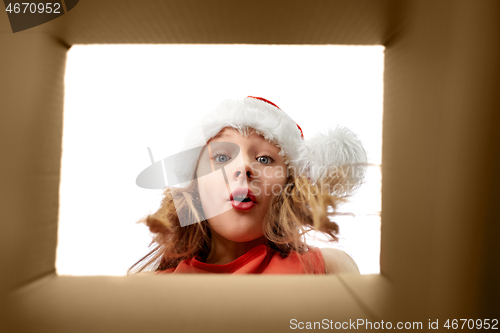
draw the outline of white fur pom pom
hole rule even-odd
[[[359,140],[356,135],[346,128],[338,126],[335,130],[329,130],[327,134],[320,134],[313,138],[305,142],[307,150],[308,160],[309,177],[313,183],[330,176],[335,178],[340,177],[339,187],[331,190],[341,194],[351,194],[361,183],[364,177],[367,160],[366,153],[361,142]]]

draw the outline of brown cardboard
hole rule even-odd
[[[390,314],[386,312],[395,296],[394,293],[394,286],[387,278],[380,274],[364,275],[338,274],[337,276],[347,289],[353,296],[373,318],[382,318],[387,319]]]
[[[175,1],[143,0],[139,3],[135,1],[123,0],[118,3],[112,0],[90,1],[79,1],[75,8],[60,18],[21,33],[45,33],[54,34],[68,45],[94,43],[227,43],[252,44],[381,44],[386,24],[385,17],[387,0],[353,0],[319,0],[313,5],[304,0],[292,0],[239,2],[227,0],[205,1],[193,0]],[[11,31],[6,25],[5,31]]]
[[[89,277],[49,276],[31,285],[16,291],[13,304],[21,315],[20,330],[30,329],[33,323],[38,323],[38,332],[72,332],[75,327],[82,332],[99,332],[104,330],[154,332],[158,330],[177,332],[183,331],[230,332],[280,331],[289,330],[290,320],[295,318],[299,321],[321,321],[326,318],[347,322],[354,313],[357,317],[375,319],[365,312],[342,285],[337,276],[324,276],[314,279],[314,286],[305,287],[302,276],[273,276],[265,277],[250,275],[237,278],[229,276],[186,275],[172,276],[163,277],[153,276],[109,277]],[[264,298],[263,288],[272,291]]]
[[[17,36],[3,33],[2,38],[1,59],[2,122],[1,120],[2,162],[2,227],[6,229],[2,233],[2,245],[6,247],[2,254],[6,256],[9,263],[8,269],[2,271],[9,287],[20,285],[54,271],[55,249],[57,238],[58,194],[59,189],[64,86],[63,82],[66,53],[67,49],[48,35],[27,35]]]
[[[498,91],[500,72],[500,3],[495,0],[415,0],[255,1],[251,2],[219,1],[137,1],[85,0],[57,20],[13,35],[5,14],[0,14],[0,185],[0,222],[1,294],[2,325],[10,318],[8,331],[59,332],[166,331],[290,331],[289,320],[297,315],[309,322],[326,318],[341,321],[351,319],[428,321],[459,318],[486,319],[497,313],[499,289],[495,267],[500,265],[494,232],[498,232],[497,193],[498,175],[495,171],[500,156]],[[63,110],[63,80],[66,50],[75,43],[143,43],[382,44],[386,46],[384,106],[381,276],[346,276],[240,277],[217,276],[161,277],[58,277],[54,275]]]
[[[408,317],[436,318],[445,319],[458,316],[479,317],[478,308],[481,303],[477,289],[480,285],[479,277],[484,266],[480,258],[484,256],[497,263],[499,257],[491,257],[484,250],[484,226],[488,219],[485,214],[491,204],[488,199],[492,194],[491,182],[494,177],[491,157],[499,151],[492,138],[498,127],[493,118],[498,111],[498,102],[493,91],[498,85],[498,65],[494,58],[499,56],[498,30],[498,3],[482,1],[473,4],[467,1],[433,2],[414,1],[406,8],[407,18],[399,37],[386,48],[383,168],[382,251],[381,255],[382,273],[398,284],[403,306],[397,308]]]

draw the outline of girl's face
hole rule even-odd
[[[235,242],[248,242],[263,236],[262,225],[273,197],[281,192],[285,185],[287,176],[287,167],[279,153],[280,149],[254,132],[247,137],[241,135],[237,130],[230,128],[224,128],[218,135],[211,140],[200,156],[199,163],[197,169],[199,193],[204,213],[212,231],[226,239]]]

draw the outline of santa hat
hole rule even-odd
[[[177,164],[174,159],[169,161],[172,172],[167,172],[168,183],[182,183],[193,179],[198,159],[203,147],[225,127],[229,127],[241,130],[250,127],[267,140],[275,144],[281,149],[280,155],[285,158],[285,162],[293,175],[305,175],[313,184],[329,176],[340,176],[344,194],[349,194],[360,185],[363,179],[367,160],[364,148],[354,133],[343,127],[337,126],[334,130],[330,130],[325,134],[319,134],[311,139],[304,140],[302,129],[282,110],[275,104],[261,97],[249,96],[241,100],[227,100],[223,102],[214,110],[204,116],[194,129],[189,133],[182,149],[182,157],[177,156]]]

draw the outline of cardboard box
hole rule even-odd
[[[86,0],[56,20],[13,34],[6,14],[0,14],[0,194],[1,301],[4,332],[84,332],[233,331],[244,332],[267,331],[279,332],[291,330],[290,319],[305,322],[323,321],[346,322],[362,319],[374,322],[422,322],[424,330],[437,319],[441,330],[447,319],[498,319],[499,248],[495,238],[499,234],[498,197],[500,156],[498,91],[500,72],[500,2],[493,0],[394,0],[266,1],[240,2],[223,0],[147,1]],[[70,45],[87,43],[203,43],[384,45],[386,49],[384,92],[381,274],[365,276],[264,276],[114,277],[57,277],[55,271],[63,109],[65,56]]]

